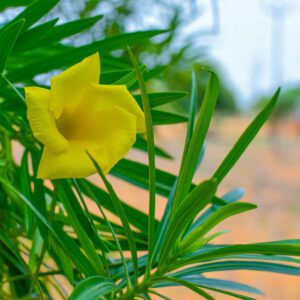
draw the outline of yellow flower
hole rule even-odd
[[[86,151],[90,152],[104,172],[107,173],[121,158],[125,156],[135,142],[136,133],[145,132],[145,122],[143,113],[132,96],[124,85],[99,85],[100,69],[100,61],[98,52],[51,79],[51,90],[37,87],[25,87],[25,94],[27,109],[27,117],[34,135],[44,146],[43,152],[38,171],[38,178],[51,179],[60,178],[83,177],[93,174],[96,170]]]

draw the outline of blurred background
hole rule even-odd
[[[189,91],[191,84],[191,71],[195,69],[198,81],[199,106],[200,105],[208,75],[200,69],[204,67],[212,68],[217,72],[221,80],[221,91],[217,106],[217,111],[206,144],[206,151],[203,163],[196,174],[196,181],[210,176],[255,114],[273,94],[278,86],[282,87],[280,101],[271,119],[224,182],[219,192],[220,196],[233,188],[240,187],[245,189],[244,200],[258,203],[259,209],[222,224],[222,229],[226,228],[231,231],[218,239],[220,243],[241,243],[280,239],[299,238],[300,220],[300,68],[300,2],[296,0],[157,0],[62,0],[49,16],[49,19],[58,18],[60,23],[71,20],[104,13],[103,18],[94,29],[65,41],[77,45],[107,36],[129,31],[152,29],[169,29],[170,31],[151,42],[135,49],[141,60],[157,75],[148,84],[148,91]],[[300,282],[298,278],[247,271],[247,272],[234,271],[224,274],[220,273],[220,278],[240,279],[246,283],[253,284],[267,293],[260,299],[289,300],[300,300]],[[157,159],[158,167],[176,173],[184,141],[185,125],[175,125],[161,126],[156,129],[156,142],[173,156],[174,160]],[[126,194],[125,198],[142,210],[147,211],[145,192],[113,178],[119,191]],[[184,288],[172,288],[169,293],[171,299],[198,299]],[[187,97],[167,109],[187,113],[189,103]],[[18,9],[10,9],[0,14],[0,23],[18,13]],[[146,158],[143,154],[136,151],[130,154],[144,162]],[[165,199],[159,199],[159,206],[162,210],[165,204]],[[44,75],[36,80],[45,81],[48,75]],[[116,52],[116,56],[127,55]]]

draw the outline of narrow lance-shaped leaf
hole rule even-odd
[[[28,151],[24,151],[24,153],[22,159],[20,168],[21,186],[21,191],[24,196],[29,199],[32,197],[31,184],[31,179],[29,173],[28,155]],[[35,224],[34,220],[34,216],[30,208],[26,205],[25,208],[24,212],[25,216],[25,221],[27,232],[27,236],[31,236],[33,234],[35,226],[33,225]]]
[[[197,107],[197,96],[198,98],[197,91],[197,83],[195,71],[193,71],[192,76],[192,87],[190,103],[189,112],[188,124],[185,142],[181,163],[180,170],[182,170],[183,169],[186,156],[187,152],[189,148],[192,137],[194,130],[195,123],[195,119]]]
[[[112,84],[117,85],[121,85],[125,84],[128,88],[132,86],[132,85],[136,83],[137,79],[136,72],[136,70],[134,69],[124,76],[119,79]],[[145,65],[140,65],[139,68],[140,72],[143,73],[145,72],[147,68],[146,67]]]
[[[296,275],[300,276],[300,267],[286,264],[270,263],[271,262],[253,261],[237,260],[235,261],[227,261],[215,262],[203,264],[196,266],[174,273],[172,275],[181,276],[206,273],[233,270],[248,270],[270,272],[279,273],[292,275]]]
[[[93,54],[98,51],[102,54],[102,60],[105,53],[109,53],[114,50],[121,49],[128,45],[135,45],[140,44],[153,37],[166,32],[165,30],[153,30],[149,31],[145,31],[130,33],[126,33],[114,36],[98,41],[96,41],[90,44],[75,48],[71,47],[65,47],[64,50],[55,53],[51,55],[48,55],[46,60],[44,57],[36,59],[33,62],[25,63],[22,70],[11,70],[8,77],[13,81],[21,81],[25,79],[27,80],[35,75],[48,72],[54,69],[58,69],[77,63],[85,57]]]
[[[159,93],[148,93],[148,96],[150,103],[151,108],[154,108],[171,102],[176,101],[188,95],[187,94],[186,92],[161,92]],[[141,95],[134,95],[134,97],[140,106],[141,108],[142,106],[142,102]]]
[[[92,183],[85,179],[76,179],[82,192],[93,201],[94,195],[95,195],[103,207],[112,213],[118,216],[118,214],[109,195],[104,191]],[[139,229],[141,232],[146,233],[147,231],[147,225],[148,219],[146,214],[125,203],[125,202],[121,200],[123,208],[125,212],[130,224],[135,227]]]
[[[218,259],[229,256],[241,254],[251,254],[274,255],[281,255],[300,256],[300,244],[297,240],[293,243],[285,243],[271,242],[267,243],[247,244],[239,244],[235,245],[223,246],[217,249],[213,249],[203,252],[205,253],[194,254],[186,257],[179,262],[173,265],[172,268],[176,269],[189,264],[196,263],[213,259]]]
[[[217,225],[222,221],[234,215],[250,210],[254,209],[257,207],[255,204],[239,202],[238,203],[234,203],[226,205],[220,208],[214,213],[201,225],[197,228],[196,228],[185,237],[181,243],[180,247],[184,248],[186,247],[190,247],[193,243],[194,242],[201,238],[213,228]]]
[[[58,198],[63,205],[68,215],[71,224],[79,240],[82,247],[87,254],[91,261],[91,263],[95,269],[99,270],[99,275],[104,275],[104,270],[103,263],[96,251],[95,246],[101,247],[105,251],[104,242],[96,235],[96,237],[91,225],[88,221],[71,188],[68,182],[64,180],[65,181],[59,181],[53,182],[58,192]]]
[[[147,151],[147,142],[141,135],[137,135],[136,141],[134,145],[132,146],[135,148],[143,151]],[[172,156],[167,152],[163,149],[159,147],[155,146],[155,153],[158,157],[159,156],[169,159],[172,159]]]
[[[170,220],[172,206],[175,193],[178,181],[178,179],[176,179],[173,184],[173,186],[169,194],[166,207],[162,218],[156,233],[155,246],[155,251],[154,255],[158,255],[158,251],[161,247],[165,238],[169,220]],[[194,120],[196,112],[197,96],[197,90],[195,73],[193,71],[192,78],[192,90],[190,102],[189,117],[188,122],[188,126],[184,149],[182,157],[181,165],[180,169],[182,169],[185,156],[187,149],[188,149],[193,130],[194,126]]]
[[[210,295],[200,288],[195,285],[196,284],[191,283],[188,281],[183,279],[170,276],[164,276],[157,279],[158,283],[157,283],[153,286],[158,287],[169,286],[168,284],[166,285],[165,286],[164,282],[168,282],[175,283],[175,285],[181,285],[186,287],[193,291],[205,299],[210,300],[215,300],[215,298]]]
[[[99,276],[92,276],[85,279],[78,284],[73,291],[69,299],[72,300],[90,300],[101,299],[106,295],[110,293],[116,289],[116,287],[113,281],[108,278],[103,277]]]
[[[187,152],[184,162],[184,164],[179,175],[178,183],[174,198],[173,207],[172,212],[175,212],[179,204],[189,192],[194,174],[204,143],[205,139],[210,123],[214,110],[218,95],[219,91],[219,80],[215,74],[211,72],[205,95],[199,114],[191,140]]]
[[[267,120],[273,110],[275,106],[280,93],[280,89],[278,89],[270,101],[257,117],[253,121],[238,140],[221,164],[214,174],[213,177],[220,183],[232,168],[238,160],[259,131],[263,125]]]
[[[123,250],[121,246],[118,238],[115,231],[113,226],[106,216],[99,200],[97,196],[89,189],[89,193],[93,195],[93,198],[96,203],[103,218],[107,224],[112,235],[115,241],[117,247],[119,251],[121,259],[123,265],[123,269],[126,277],[127,285],[127,286],[129,290],[132,286],[128,270],[126,261],[124,255]]]
[[[168,263],[167,258],[171,253],[172,255],[172,250],[178,246],[178,244],[189,224],[206,205],[210,202],[216,191],[217,185],[215,180],[208,180],[210,181],[205,181],[197,186],[192,191],[181,203],[176,212],[172,217],[170,222],[163,247],[162,247],[159,261],[159,264],[164,266]]]
[[[48,21],[22,33],[19,37],[13,50],[13,54],[19,51],[23,51],[27,49],[33,48],[38,45],[42,47],[43,46],[45,46],[45,44],[40,43],[41,38],[45,35],[54,27],[58,20],[59,19],[55,19]]]
[[[155,218],[156,196],[156,188],[155,184],[156,180],[155,165],[155,148],[153,126],[152,117],[150,109],[150,105],[146,88],[143,78],[142,74],[139,69],[138,63],[130,48],[128,46],[128,52],[131,59],[133,65],[135,69],[138,81],[141,92],[142,99],[145,118],[146,127],[147,145],[148,154],[149,174],[149,206],[148,239],[148,252],[149,260],[146,269],[146,276],[150,275],[152,260],[153,256],[152,256],[154,244],[155,224]]]
[[[184,277],[184,278],[190,282],[203,287],[212,288],[216,288],[234,290],[262,295],[263,293],[259,290],[258,289],[248,285],[228,280],[211,278],[206,278],[202,276],[198,275],[189,275]]]
[[[227,204],[235,202],[239,200],[244,196],[245,192],[243,189],[239,188],[235,189],[234,189],[222,196],[222,199],[220,199],[223,203],[216,203],[216,201],[214,201],[215,203],[199,216],[193,224],[189,227],[188,232],[189,232],[198,227],[206,220],[209,216],[220,208],[220,206],[227,205]],[[215,197],[217,201],[219,198]]]
[[[48,30],[39,38],[27,40],[24,40],[21,46],[16,47],[16,52],[31,49],[35,49],[39,47],[44,47],[49,44],[56,42],[58,42],[63,39],[86,30],[96,24],[104,16],[99,15],[93,17],[80,20],[77,20],[49,28],[52,30]],[[25,36],[28,36],[29,31],[27,32],[24,33]],[[32,32],[35,28],[30,30]]]
[[[43,215],[37,208],[37,207],[30,202],[25,196],[21,194],[9,183],[5,179],[0,178],[0,182],[2,182],[12,193],[16,197],[28,205],[33,212],[38,218],[49,230],[52,234],[54,238],[58,241],[65,253],[71,256],[73,262],[81,272],[82,272],[86,275],[95,275],[97,272],[91,265],[84,255],[79,251],[75,243],[71,247],[67,247],[71,240],[65,233],[62,229],[61,232],[59,227],[55,226],[56,224],[51,225]],[[72,249],[72,253],[69,252],[69,249]]]
[[[4,10],[11,7],[26,6],[30,4],[36,0],[1,0],[0,5],[0,11]]]
[[[17,39],[23,26],[24,26],[25,20],[21,19],[17,21],[6,26],[0,30],[0,46],[1,44],[0,53],[0,76],[5,68],[6,62],[11,53]]]
[[[147,190],[149,183],[148,184],[149,179],[148,177],[149,167],[145,164],[141,163],[131,160],[126,159],[122,159],[113,168],[110,173],[113,175],[137,186]],[[172,174],[157,168],[156,169],[156,189],[157,193],[165,197],[169,196],[177,177]],[[212,202],[218,205],[223,205],[228,204],[220,198],[216,197],[213,197]],[[192,190],[196,185],[192,184],[191,186]]]
[[[187,122],[188,118],[187,117],[180,114],[174,113],[169,112],[160,110],[151,110],[151,113],[153,121],[153,125],[160,125],[175,124]]]
[[[59,1],[60,0],[36,0],[14,19],[10,22],[13,22],[17,21],[21,19],[25,19],[26,20],[22,30],[23,31],[30,27],[34,24],[50,11]]]
[[[138,274],[138,262],[137,251],[135,242],[133,234],[125,212],[121,202],[117,196],[113,188],[106,178],[102,171],[100,167],[92,156],[88,153],[87,153],[91,159],[97,171],[105,185],[117,212],[124,228],[128,241],[130,248],[131,256],[134,269],[135,281],[137,284]]]

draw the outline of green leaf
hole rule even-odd
[[[15,53],[19,51],[22,51],[36,47],[41,45],[43,46],[45,45],[40,43],[41,38],[45,35],[54,27],[58,20],[59,19],[55,19],[53,20],[52,20],[37,26],[31,29],[26,31],[20,35],[13,50],[14,54]]]
[[[163,71],[166,67],[167,66],[159,66],[152,69],[147,72],[145,72],[144,79],[144,81],[147,81],[151,79],[152,78],[157,78]],[[130,87],[130,90],[135,90],[139,88],[138,83],[135,83],[134,85]],[[165,34],[168,31],[164,31]]]
[[[0,242],[2,250],[9,250],[9,254],[7,254],[11,257],[11,261],[13,261],[15,266],[22,272],[31,274],[30,273],[30,271],[29,267],[24,260],[21,255],[20,255],[18,250],[15,245],[3,231],[1,229],[0,234]]]
[[[133,264],[135,277],[135,281],[137,284],[138,274],[138,262],[137,251],[135,242],[133,234],[124,209],[122,203],[117,196],[113,188],[106,178],[102,171],[100,167],[90,154],[88,152],[88,154],[92,161],[97,171],[105,185],[112,201],[114,205],[126,233],[126,237],[127,237],[130,248],[132,262]]]
[[[35,49],[40,47],[44,47],[49,44],[56,42],[58,42],[63,39],[86,30],[94,25],[103,18],[102,14],[94,17],[74,21],[70,22],[64,24],[49,28],[50,30],[45,32],[41,38],[37,38],[30,41],[24,39],[23,47],[16,47],[16,51],[22,51],[30,49]],[[35,29],[31,29],[31,31],[33,30]]]
[[[51,239],[52,248],[55,253],[61,264],[61,267],[64,273],[68,279],[70,283],[73,283],[74,279],[73,270],[73,265],[71,260],[65,253],[62,249],[59,243],[56,242],[55,239]]]
[[[122,68],[124,69],[115,70],[111,71],[101,72],[101,84],[114,84],[123,78],[125,78],[126,81],[127,75],[131,74],[132,70],[133,69],[126,69]],[[131,78],[127,80],[129,81],[127,82],[131,82],[132,78]],[[103,60],[102,58],[102,62],[103,64]],[[136,77],[135,75],[134,77]]]
[[[124,255],[123,249],[120,243],[120,241],[115,232],[113,224],[109,221],[105,214],[103,210],[100,202],[98,198],[94,196],[93,198],[96,203],[103,218],[107,224],[115,242],[120,255],[123,267],[123,270],[126,278],[127,284],[127,288],[131,290],[132,286],[129,273],[128,270],[126,261]]]
[[[118,214],[109,195],[95,185],[85,179],[77,179],[78,184],[82,192],[87,196],[93,201],[95,195],[99,201],[104,208],[116,215]],[[140,230],[144,233],[148,232],[147,231],[147,215],[131,206],[122,201],[121,201],[124,210],[127,216],[129,221],[132,225]]]
[[[257,117],[253,121],[244,132],[233,147],[214,174],[213,177],[220,183],[232,168],[241,156],[251,142],[257,134],[263,125],[267,120],[273,110],[275,106],[280,93],[280,89],[278,89],[270,101]]]
[[[50,11],[59,1],[60,0],[36,0],[21,13],[15,18],[10,22],[10,23],[21,20],[21,19],[25,19],[25,23],[22,29],[23,32],[34,24]]]
[[[34,191],[32,199],[32,202],[42,215],[47,218],[46,199],[46,197],[45,188],[41,179],[39,179],[35,176],[34,176],[33,179]],[[48,235],[49,231],[48,231],[47,227],[41,220],[37,219],[37,225],[40,233],[43,238],[44,241],[46,246],[48,247],[49,236]],[[32,167],[34,174],[36,176],[37,172],[39,161],[39,157],[38,157],[31,152]]]
[[[148,229],[148,254],[149,260],[146,269],[146,277],[149,275],[152,267],[152,261],[150,260],[154,257],[152,256],[154,245],[155,223],[156,195],[156,188],[155,184],[156,180],[155,159],[155,144],[154,139],[153,124],[149,101],[147,92],[142,73],[140,72],[138,63],[130,48],[128,46],[128,52],[133,65],[135,70],[138,81],[142,99],[144,114],[146,126],[147,146],[149,171],[148,175],[149,181],[149,187],[148,185],[149,193],[149,206]]]
[[[113,167],[110,173],[116,177],[126,181],[146,190],[148,189],[148,174],[149,170],[147,165],[134,161],[126,159],[121,159],[114,168]],[[156,168],[156,192],[160,195],[165,197],[169,197],[177,177],[174,175],[164,171]],[[213,197],[212,202],[218,205],[223,205],[228,204],[220,198],[217,197]],[[195,184],[191,184],[191,189],[195,188]]]
[[[180,278],[176,278],[171,276],[164,276],[159,278],[158,277],[157,281],[162,281],[155,284],[154,287],[159,287],[170,286],[170,284],[168,284],[168,282],[175,283],[175,285],[181,285],[186,287],[190,289],[205,299],[210,300],[216,300],[213,297],[194,284],[186,280]],[[164,283],[166,282],[167,284]]]
[[[69,299],[72,300],[91,300],[100,299],[104,296],[112,292],[116,289],[115,283],[108,278],[107,278],[99,276],[92,276],[83,280],[76,286],[71,295]]]
[[[184,149],[182,156],[180,168],[180,173],[184,167],[185,162],[186,158],[186,155],[190,146],[190,143],[193,135],[195,123],[195,119],[197,107],[197,96],[198,98],[197,91],[197,84],[196,75],[194,71],[193,70],[192,77],[192,87],[190,103],[189,109],[189,113],[188,124],[185,142]]]
[[[32,197],[31,184],[31,179],[29,174],[28,153],[29,152],[25,151],[24,152],[21,163],[20,169],[20,173],[21,185],[20,190],[25,197],[29,199],[33,198]],[[30,208],[26,205],[25,204],[25,208],[24,212],[25,216],[25,221],[27,232],[27,236],[31,236],[32,235],[35,228],[34,216]]]
[[[148,93],[149,103],[150,101],[150,107],[152,108],[176,101],[186,96],[188,94],[185,92],[162,92],[158,93]],[[138,103],[141,108],[142,106],[142,102],[141,95],[134,95],[134,97]]]
[[[151,110],[151,114],[153,119],[153,125],[159,125],[174,124],[186,122],[188,119],[187,117],[179,114],[164,111],[156,110]]]
[[[249,293],[253,293],[261,295],[263,294],[261,291],[251,286],[231,281],[227,280],[210,278],[205,278],[201,276],[197,275],[190,275],[182,278],[192,283],[196,284],[202,287],[216,288],[228,290],[235,290],[244,292]]]
[[[167,257],[172,253],[171,251],[178,246],[178,242],[179,242],[188,226],[205,206],[210,202],[216,191],[217,187],[216,181],[212,180],[208,180],[210,181],[205,181],[194,188],[190,194],[182,201],[175,214],[171,218],[171,219],[166,236],[165,241],[162,248],[160,258],[160,265],[168,264]]]
[[[224,206],[219,209],[215,212],[209,217],[205,221],[202,225],[195,229],[187,235],[185,237],[182,241],[180,247],[184,248],[192,246],[194,242],[197,242],[197,240],[202,238],[206,234],[213,228],[225,219],[237,214],[239,214],[258,207],[254,204],[242,202],[238,202],[236,203],[232,203]]]
[[[130,87],[137,82],[136,70],[132,70],[121,78],[114,82],[113,84],[116,85],[125,85],[129,88]],[[146,67],[145,65],[141,65],[138,68],[142,74],[143,73],[146,71]]]
[[[83,198],[80,188],[77,183],[77,180],[73,179],[73,184],[69,181],[61,179],[60,181],[60,185],[64,191],[63,195],[65,195],[64,199],[62,199],[62,203],[66,206],[65,209],[70,212],[73,216],[78,224],[86,233],[94,243],[95,248],[103,250],[105,252],[109,252],[105,242],[98,233],[93,223],[93,221]],[[77,192],[77,196],[72,190],[72,184]],[[83,210],[78,200],[78,197],[81,201],[82,206],[84,206],[85,210]]]
[[[239,200],[244,196],[245,192],[242,188],[238,188],[229,192],[222,196],[222,199],[215,197],[215,199],[214,204],[203,213],[197,219],[190,227],[188,231],[189,232],[198,227],[212,214],[220,208],[220,206],[226,205],[228,204]],[[216,202],[220,200],[221,201],[220,203]]]
[[[25,20],[21,19],[17,21],[12,23],[7,26],[6,26],[0,30],[0,43],[1,47],[0,52],[0,75],[1,75],[5,67],[7,59],[8,59],[11,53],[17,39],[23,26],[24,26]]]
[[[189,275],[206,273],[213,272],[225,271],[238,270],[249,270],[269,272],[279,273],[292,275],[296,275],[300,276],[300,268],[295,266],[285,264],[271,263],[267,262],[255,261],[235,260],[237,261],[225,261],[203,264],[190,268],[175,273],[172,275],[180,276],[184,276]]]
[[[252,254],[275,255],[281,255],[300,256],[300,244],[297,240],[295,241],[287,242],[280,241],[264,243],[248,244],[241,244],[225,246],[218,247],[217,249],[205,250],[205,252],[195,252],[195,254],[187,256],[188,257],[184,258],[179,262],[174,265],[174,269],[185,265],[213,259],[218,259],[229,256],[233,255],[244,254]]]
[[[2,11],[6,9],[11,7],[26,6],[30,4],[36,0],[1,0],[0,5],[0,11]]]
[[[179,204],[189,192],[194,174],[204,143],[205,139],[210,123],[218,96],[219,90],[219,81],[216,75],[212,72],[210,76],[205,95],[203,102],[200,109],[199,116],[196,122],[195,128],[184,160],[184,164],[180,172],[177,186],[174,198],[172,211],[175,212]]]
[[[137,135],[136,141],[134,145],[133,146],[134,148],[147,152],[147,142],[141,135]],[[160,156],[164,158],[171,159],[172,159],[172,156],[164,150],[162,148],[155,146],[155,152],[156,156]]]
[[[82,272],[87,275],[95,275],[97,272],[91,265],[84,255],[79,251],[78,247],[57,225],[55,222],[52,226],[38,209],[23,195],[16,190],[12,185],[2,178],[0,178],[0,182],[1,182],[12,192],[11,196],[14,196],[28,205],[34,213],[39,219],[49,230],[53,236],[60,244],[65,253],[71,256],[73,262],[78,268]]]
[[[149,172],[149,168],[147,165],[137,162],[126,159],[121,159],[118,163],[111,171],[110,173],[115,176],[133,184],[137,186],[147,190],[149,185],[149,181],[148,176]],[[161,195],[168,197],[172,187],[177,177],[162,170],[156,169],[156,191]]]
[[[76,197],[75,197],[70,186],[66,180],[59,180],[61,181],[52,182],[57,190],[57,195],[59,200],[63,205],[68,215],[71,225],[79,240],[82,247],[88,255],[94,268],[99,270],[99,274],[103,274],[104,270],[103,263],[100,258],[96,251],[95,247],[101,247],[102,250],[107,251],[107,249],[104,244],[99,238],[97,234],[94,231],[92,227],[81,208]]]
[[[153,37],[166,32],[163,30],[152,30],[148,31],[144,31],[131,33],[127,33],[114,36],[83,46],[75,48],[71,47],[66,47],[57,53],[47,55],[47,59],[44,57],[35,59],[24,64],[21,70],[11,70],[8,77],[9,77],[11,81],[18,81],[27,80],[38,74],[45,73],[56,69],[60,69],[73,64],[77,63],[84,58],[97,52],[101,53],[102,61],[102,67],[104,62],[103,55],[109,53],[114,50],[122,49],[128,45],[137,45],[143,43]]]

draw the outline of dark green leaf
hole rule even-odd
[[[120,201],[115,192],[113,188],[106,178],[97,162],[92,158],[89,153],[88,154],[92,161],[97,171],[105,185],[112,201],[124,228],[125,233],[126,231],[126,235],[130,248],[131,256],[134,269],[135,278],[135,282],[137,283],[138,277],[138,263],[137,250],[135,241],[128,219],[124,210],[122,202]]]
[[[232,168],[241,156],[251,142],[257,134],[263,125],[267,120],[273,110],[275,106],[280,93],[280,89],[278,89],[270,101],[267,105],[248,127],[242,135],[238,140],[214,174],[213,177],[220,183]]]
[[[37,58],[32,61],[25,64],[21,70],[11,70],[8,77],[13,81],[21,81],[32,77],[38,74],[45,73],[55,69],[59,69],[77,63],[84,58],[97,52],[101,53],[102,61],[102,67],[104,62],[103,55],[109,53],[114,50],[122,49],[128,45],[135,45],[140,44],[153,37],[166,32],[163,30],[152,30],[150,31],[145,31],[121,34],[91,43],[91,44],[75,48],[68,47],[58,53],[51,54],[47,55],[47,59],[43,57],[39,59]]]
[[[185,92],[162,92],[160,93],[148,93],[148,95],[150,103],[151,108],[152,108],[166,104],[180,99],[186,96],[188,94]],[[142,104],[141,95],[134,95],[134,97],[137,101],[140,106],[141,108],[142,106]]]
[[[300,276],[300,268],[295,266],[284,264],[273,263],[258,261],[250,261],[240,260],[238,261],[225,261],[203,264],[183,270],[176,273],[173,275],[180,276],[184,276],[189,275],[206,273],[213,272],[225,271],[234,270],[250,270],[259,271],[272,272],[292,275],[296,275]]]
[[[39,46],[43,46],[45,45],[40,43],[41,38],[45,35],[54,27],[58,20],[59,19],[56,19],[52,20],[37,26],[31,29],[26,31],[20,35],[13,50],[14,53],[19,51],[23,51],[29,49]]]
[[[17,21],[12,23],[7,26],[6,26],[0,30],[0,43],[1,47],[0,52],[0,76],[5,68],[6,62],[11,53],[13,48],[22,28],[24,25],[24,19],[21,19]]]
[[[222,221],[234,215],[242,213],[256,208],[257,206],[254,204],[242,202],[238,202],[236,203],[232,203],[224,206],[220,208],[205,220],[203,224],[196,228],[191,232],[187,235],[186,235],[181,244],[182,249],[193,247],[193,243],[195,243],[204,236],[213,228],[217,225]]]
[[[72,300],[93,300],[100,299],[104,296],[114,291],[116,288],[113,281],[112,282],[109,278],[105,278],[100,276],[93,276],[85,279],[78,284],[73,291],[69,299]]]
[[[34,49],[40,47],[44,47],[48,44],[55,43],[53,42],[58,42],[63,39],[69,37],[73,35],[81,32],[95,25],[103,16],[98,16],[74,21],[53,27],[48,28],[52,30],[47,30],[40,38],[36,38],[28,41],[28,36],[27,32],[24,34],[27,39],[24,38],[23,47],[16,47],[16,51],[22,51],[30,49]],[[35,29],[31,29],[31,31],[33,30]]]
[[[173,212],[175,212],[179,204],[189,192],[196,167],[204,144],[205,138],[209,128],[210,123],[218,96],[219,90],[219,80],[215,74],[211,72],[204,99],[200,109],[199,116],[196,122],[195,128],[184,160],[184,164],[180,172],[177,186],[174,198],[173,207]]]
[[[50,11],[59,1],[60,0],[36,0],[14,19],[10,22],[14,22],[23,19],[25,19],[25,23],[22,29],[23,32],[34,24]]]
[[[173,216],[172,216],[161,252],[160,260],[160,264],[168,264],[167,257],[171,252],[178,244],[188,226],[205,206],[210,202],[216,191],[217,187],[216,181],[212,180],[208,181],[205,181],[194,188],[190,194],[183,200]]]
[[[174,124],[186,122],[189,119],[185,116],[181,115],[164,111],[155,110],[151,110],[151,112],[153,120],[153,125],[159,125]]]

